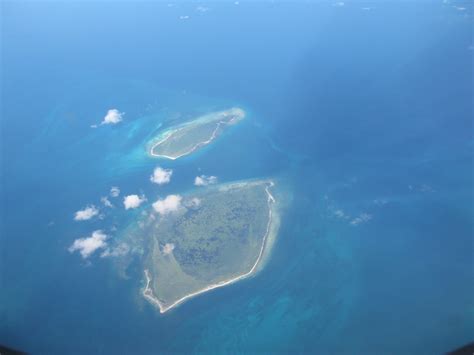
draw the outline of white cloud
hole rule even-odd
[[[108,197],[104,196],[106,197],[101,197],[101,199],[100,200],[103,205],[107,207],[112,208],[113,206],[113,205],[108,198]]]
[[[201,199],[194,197],[195,198],[185,200],[183,203],[184,206],[190,208],[198,208],[201,204]]]
[[[182,15],[184,16],[180,16],[179,19],[182,20],[186,20],[190,18],[190,16],[186,15]]]
[[[164,255],[168,255],[171,254],[175,247],[176,246],[172,243],[167,243],[162,247],[162,251]]]
[[[422,184],[420,185],[409,185],[408,187],[410,191],[413,191],[425,193],[432,193],[437,191],[431,186],[427,184]]]
[[[156,167],[154,170],[153,175],[150,176],[150,181],[159,185],[161,185],[166,184],[170,182],[173,171],[170,169],[164,169],[160,167]]]
[[[102,252],[101,256],[102,258],[107,257],[118,257],[126,255],[130,251],[130,247],[125,243],[120,243],[120,244],[113,248],[108,248]]]
[[[377,205],[382,206],[388,203],[388,200],[384,198],[379,198],[381,199],[375,199],[374,198],[373,203]]]
[[[422,184],[420,187],[420,191],[424,193],[426,193],[435,192],[435,191],[431,186],[426,184]]]
[[[196,9],[197,13],[198,12],[204,13],[210,10],[210,8],[203,6],[198,6]]]
[[[113,186],[112,188],[111,186],[110,192],[110,196],[113,197],[118,197],[120,195],[120,191],[119,187]]]
[[[99,210],[93,205],[90,205],[85,208],[86,209],[80,210],[75,213],[74,220],[79,221],[88,220],[99,214]]]
[[[124,197],[123,203],[126,210],[130,209],[134,209],[138,207],[144,202],[146,201],[146,199],[144,195],[140,196],[136,195],[129,195]]]
[[[365,213],[363,213],[359,215],[359,217],[354,218],[350,223],[351,225],[356,226],[362,223],[368,222],[368,221],[372,219],[372,215]]]
[[[101,121],[101,125],[108,124],[116,124],[122,121],[124,113],[122,112],[120,112],[116,109],[109,109],[107,113],[102,122]]]
[[[182,198],[180,195],[169,195],[164,199],[160,199],[158,200],[152,205],[155,211],[161,215],[165,215],[169,213],[177,211],[181,206],[181,202]]]
[[[199,207],[201,204],[201,200],[198,198],[192,198],[190,202],[191,207]]]
[[[199,176],[196,176],[194,181],[194,185],[199,186],[206,186],[211,184],[215,184],[217,181],[217,177],[215,176],[210,176],[203,175]]]
[[[350,218],[343,210],[339,209],[334,211],[334,214],[337,218],[346,219]]]
[[[100,230],[95,230],[90,237],[77,239],[74,242],[69,248],[69,252],[74,253],[72,252],[78,251],[84,259],[89,257],[92,254],[98,249],[102,249],[107,247],[107,241],[106,243],[107,235]]]
[[[341,2],[334,3],[333,6],[341,7],[345,5],[345,3],[341,1]]]

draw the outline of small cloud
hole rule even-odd
[[[106,243],[107,235],[100,230],[95,230],[90,237],[77,239],[74,242],[68,249],[70,253],[78,251],[84,259],[88,258],[91,255],[98,249],[102,249],[107,247],[107,241]]]
[[[181,20],[186,20],[190,18],[191,17],[187,15],[183,15],[178,18]]]
[[[466,9],[466,7],[458,6],[454,6],[452,7],[459,11],[465,11]]]
[[[234,4],[234,5],[238,5],[241,3],[239,1],[235,1]]]
[[[372,215],[371,215],[367,213],[362,213],[357,217],[352,217],[352,216],[341,209],[336,209],[333,207],[329,207],[329,209],[334,217],[343,221],[351,225],[356,226],[363,223],[367,222],[372,219]],[[374,202],[376,201],[378,200],[374,200]]]
[[[172,243],[166,243],[162,248],[162,252],[164,255],[168,255],[171,254],[175,247],[176,246]]]
[[[199,207],[201,204],[201,200],[198,198],[192,198],[191,203],[191,207]]]
[[[89,127],[93,128],[97,128],[99,126],[96,124],[94,124]]]
[[[422,184],[420,187],[420,192],[424,193],[428,193],[435,192],[435,191],[431,186],[426,184]]]
[[[199,186],[206,186],[211,184],[215,184],[217,181],[217,177],[215,176],[210,176],[203,175],[199,176],[196,176],[194,183],[194,185]]]
[[[164,169],[160,167],[156,167],[154,170],[153,175],[150,176],[150,181],[159,185],[161,185],[169,183],[173,172],[171,169]]]
[[[369,11],[375,8],[372,7],[362,7],[364,8],[360,8],[365,11]]]
[[[359,217],[354,218],[350,223],[351,225],[356,226],[363,223],[367,222],[372,219],[372,215],[365,213],[363,213],[359,215]]]
[[[75,213],[74,220],[79,221],[88,220],[99,214],[99,210],[93,205],[90,205],[85,208],[86,209],[80,210]]]
[[[118,197],[120,195],[120,191],[119,187],[114,187],[116,186],[112,187],[111,186],[110,192],[111,193],[109,193],[111,197]]]
[[[109,109],[107,113],[102,122],[101,121],[101,125],[110,124],[116,124],[122,121],[124,113],[120,112],[116,109]]]
[[[194,197],[194,198],[187,200],[182,204],[185,206],[185,207],[194,209],[198,208],[201,204],[201,199]]]
[[[134,209],[139,207],[142,203],[146,201],[146,199],[144,195],[140,196],[133,194],[135,195],[129,195],[124,197],[123,203],[126,210],[130,209]]]
[[[160,199],[158,200],[152,205],[155,211],[161,215],[165,215],[174,212],[179,211],[177,210],[181,207],[181,203],[182,197],[179,195],[169,195],[164,199]]]
[[[198,12],[204,13],[210,10],[210,8],[203,6],[198,6],[196,9],[197,13]]]
[[[346,215],[344,211],[340,209],[334,211],[334,216],[336,216],[338,218],[342,219],[346,219],[351,218],[347,215]]]
[[[388,203],[388,200],[383,198],[379,199],[375,199],[374,198],[373,203],[377,205],[382,206]]]
[[[431,186],[427,184],[422,184],[420,185],[409,185],[408,188],[411,192],[412,191],[424,193],[432,193],[437,191]]]
[[[120,243],[120,244],[113,248],[108,248],[102,252],[101,257],[101,258],[110,257],[118,257],[126,255],[130,251],[130,247],[125,243]]]
[[[346,4],[343,2],[336,2],[338,3],[334,3],[333,6],[340,7],[342,7]]]
[[[103,205],[110,208],[114,207],[112,203],[110,201],[106,195],[105,197],[101,197],[101,199],[100,200]]]

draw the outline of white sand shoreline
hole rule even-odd
[[[252,267],[248,272],[228,280],[222,281],[204,288],[195,292],[189,294],[179,299],[170,305],[167,306],[157,298],[155,297],[151,288],[149,287],[151,280],[148,269],[144,270],[146,281],[146,285],[142,293],[145,298],[153,305],[158,306],[160,313],[164,313],[182,303],[186,300],[198,295],[223,286],[229,285],[252,275],[257,269],[264,254],[270,233],[273,220],[273,209],[272,209],[276,202],[274,197],[268,189],[274,186],[274,184],[270,179],[269,184],[265,189],[268,195],[269,217],[265,234],[263,238],[261,247],[256,261]]]

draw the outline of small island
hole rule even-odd
[[[158,134],[150,144],[149,153],[151,156],[175,160],[189,154],[210,143],[222,133],[227,126],[235,124],[245,117],[245,112],[239,108],[229,108],[231,109],[211,113],[198,117],[195,119],[179,125],[168,128]]]
[[[153,210],[141,216],[126,233],[126,241],[139,255],[139,262],[142,266],[144,281],[143,296],[163,313],[193,297],[211,290],[231,284],[252,275],[261,268],[269,253],[279,226],[278,205],[273,193],[276,184],[270,180],[250,180],[198,188],[180,197],[180,206],[171,213],[160,214]]]

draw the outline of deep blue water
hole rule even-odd
[[[473,4],[458,1],[356,2],[298,2],[183,3],[123,2],[24,2],[2,1],[2,29],[0,311],[0,343],[36,354],[95,353],[103,354],[210,353],[394,353],[429,354],[446,352],[473,340],[474,329],[473,200]],[[145,193],[150,200],[191,188],[194,175],[217,175],[221,181],[271,176],[279,179],[292,197],[283,216],[279,235],[266,268],[254,278],[202,295],[161,316],[139,295],[139,278],[121,279],[110,260],[92,256],[87,263],[67,250],[73,240],[99,229],[120,231],[136,214],[113,209],[101,220],[73,222],[74,212],[106,195],[111,186],[119,186],[124,194]],[[247,108],[250,118],[195,155],[172,162],[149,159],[145,154],[145,143],[170,112],[199,112],[235,104]],[[174,169],[172,183],[159,187],[149,184],[149,175],[156,165]],[[119,125],[91,129],[111,107],[127,113]]]

